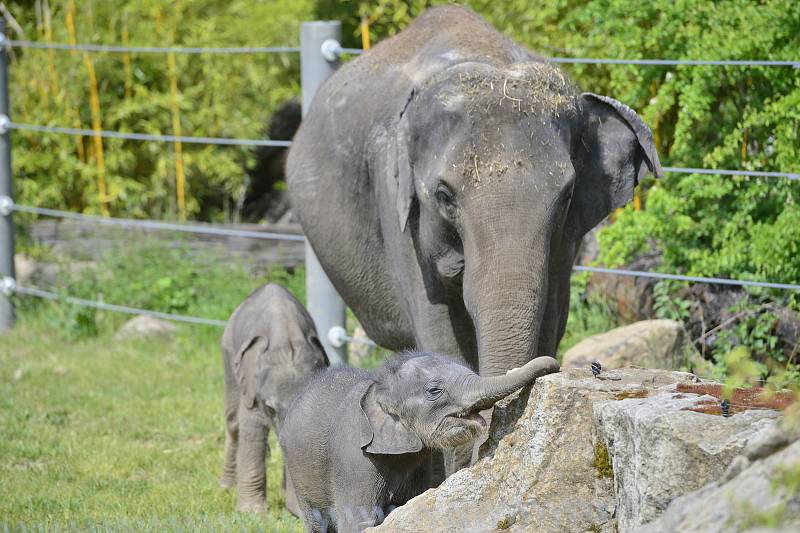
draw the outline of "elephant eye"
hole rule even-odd
[[[439,379],[433,379],[428,382],[425,387],[425,396],[427,400],[432,401],[437,399],[441,396],[444,391],[442,381]]]
[[[456,215],[457,206],[452,193],[446,185],[440,183],[435,193],[435,197],[440,207],[444,210],[448,217],[452,217]]]

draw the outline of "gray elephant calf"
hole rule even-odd
[[[302,384],[317,370],[328,366],[328,360],[317,336],[314,324],[304,307],[285,289],[271,283],[256,290],[235,310],[228,322],[223,335],[222,347],[225,376],[225,411],[226,433],[224,472],[219,484],[229,489],[236,483],[238,490],[237,509],[243,511],[264,511],[266,498],[265,456],[268,452],[268,432],[270,428],[277,433],[286,414],[287,408]],[[291,486],[286,489],[287,508],[296,513]]]
[[[428,461],[431,451],[465,444],[474,439],[487,423],[478,413],[543,375],[558,371],[558,362],[550,357],[539,357],[501,376],[481,377],[452,358],[432,353],[411,353],[394,357],[373,373],[351,368],[330,369],[315,376],[297,396],[291,407],[279,436],[289,477],[294,486],[306,530],[323,533],[332,525],[340,532],[358,531],[381,522],[386,512],[429,488]]]

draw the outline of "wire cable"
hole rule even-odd
[[[89,44],[46,43],[37,41],[21,40],[8,40],[11,47],[22,48],[87,51],[92,52],[139,53],[221,54],[291,53],[298,53],[301,48],[288,46],[266,47],[156,47]],[[695,60],[673,59],[624,59],[569,57],[551,57],[543,59],[548,62],[567,64],[619,64],[642,65],[669,65],[673,66],[684,65],[698,66],[785,67],[800,68],[800,61],[776,60]],[[340,48],[340,53],[358,55],[365,51],[357,48]]]
[[[14,204],[10,207],[13,211],[104,225],[135,228],[146,230],[162,230],[196,234],[253,238],[257,239],[278,240],[301,242],[305,240],[303,235],[245,230],[239,230],[191,224],[168,223],[149,220],[139,220],[97,216],[59,210]]]
[[[14,292],[25,295],[56,301],[64,301],[75,305],[103,310],[128,314],[137,315],[148,316],[161,319],[186,323],[222,327],[226,325],[226,321],[159,312],[119,305],[68,296],[63,296],[56,293],[35,288],[28,287],[16,286]]]
[[[202,144],[252,146],[291,147],[291,141],[281,140],[268,140],[180,136],[156,134],[128,133],[104,130],[98,131],[87,129],[37,125],[22,123],[8,122],[7,127],[14,130],[86,136],[91,137],[98,133],[101,137],[131,140],[165,142],[179,142]],[[781,178],[786,178],[792,180],[800,180],[800,173],[715,169],[709,169],[678,167],[663,167],[663,171],[672,173],[718,175]]]
[[[181,136],[158,134],[128,133],[103,130],[97,131],[90,129],[47,126],[9,122],[6,127],[13,130],[30,131],[45,133],[55,133],[91,137],[97,135],[106,138],[145,141],[168,142],[178,142],[200,144],[223,145],[254,146],[289,147],[292,141],[276,140],[242,139],[228,138]]]
[[[726,170],[722,169],[705,169],[695,168],[673,167],[661,167],[666,172],[692,174],[719,175],[723,175],[734,176],[738,175],[754,177],[778,177],[787,178],[791,180],[800,180],[800,174],[796,173],[771,172],[763,171]]]
[[[546,62],[564,64],[608,64],[631,65],[649,65],[672,66],[688,65],[691,66],[723,66],[756,67],[760,66],[771,67],[785,67],[800,68],[800,60],[796,61],[766,60],[691,60],[669,59],[622,59],[600,58],[549,57],[541,59]]]
[[[299,47],[191,47],[157,47],[135,46],[125,46],[94,44],[81,44],[49,43],[25,40],[9,40],[10,47],[17,48],[46,49],[76,51],[124,53],[169,53],[192,54],[249,54],[272,53],[297,53],[301,51]]]
[[[132,315],[147,316],[160,319],[184,323],[222,327],[226,327],[226,321],[147,310],[128,306],[112,304],[63,295],[53,292],[31,287],[25,287],[16,285],[13,290],[14,293],[55,301],[61,301],[80,306]],[[367,338],[359,338],[346,335],[341,338],[345,342],[353,344],[362,344],[373,348],[377,346],[375,342]]]
[[[573,266],[573,271],[598,273],[627,276],[685,281],[700,283],[716,284],[747,287],[757,287],[778,289],[800,291],[800,285],[776,283],[758,281],[736,280],[723,278],[691,276],[654,272],[582,266]]]
[[[162,230],[215,235],[294,241],[301,242],[305,240],[303,236],[299,235],[229,229],[187,224],[167,223],[148,220],[138,220],[96,216],[58,210],[12,204],[9,208],[14,211],[94,223],[106,225],[114,225],[124,227],[133,227],[148,230]],[[579,271],[627,276],[674,280],[746,287],[757,287],[787,290],[800,290],[800,285],[710,277],[689,276],[677,274],[583,266],[576,266],[572,270]]]

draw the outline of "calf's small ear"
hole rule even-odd
[[[423,447],[422,443],[418,436],[412,431],[395,415],[386,411],[378,400],[375,383],[371,383],[366,387],[360,399],[361,417],[361,448],[368,453],[379,455],[380,454],[393,455],[419,452]]]
[[[318,336],[314,333],[308,336],[308,341],[318,352],[321,359],[322,364],[326,367],[330,367],[330,362],[326,352]]]
[[[269,340],[263,336],[254,336],[242,345],[233,360],[233,370],[240,387],[241,392],[244,397],[244,403],[246,407],[251,408],[255,406],[256,394],[259,384],[259,380],[264,378],[262,377],[260,357],[269,349]]]
[[[576,236],[582,236],[601,221],[615,209],[623,206],[633,199],[634,188],[647,173],[653,173],[657,179],[662,176],[662,169],[655,147],[651,130],[630,107],[612,98],[591,93],[582,93],[581,98],[582,119],[580,137],[575,146],[574,162],[577,174],[569,218],[571,229]]]

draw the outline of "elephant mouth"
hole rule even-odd
[[[486,421],[480,414],[479,409],[470,410],[463,411],[449,416],[457,419],[471,422],[481,427],[481,428],[486,427]]]

